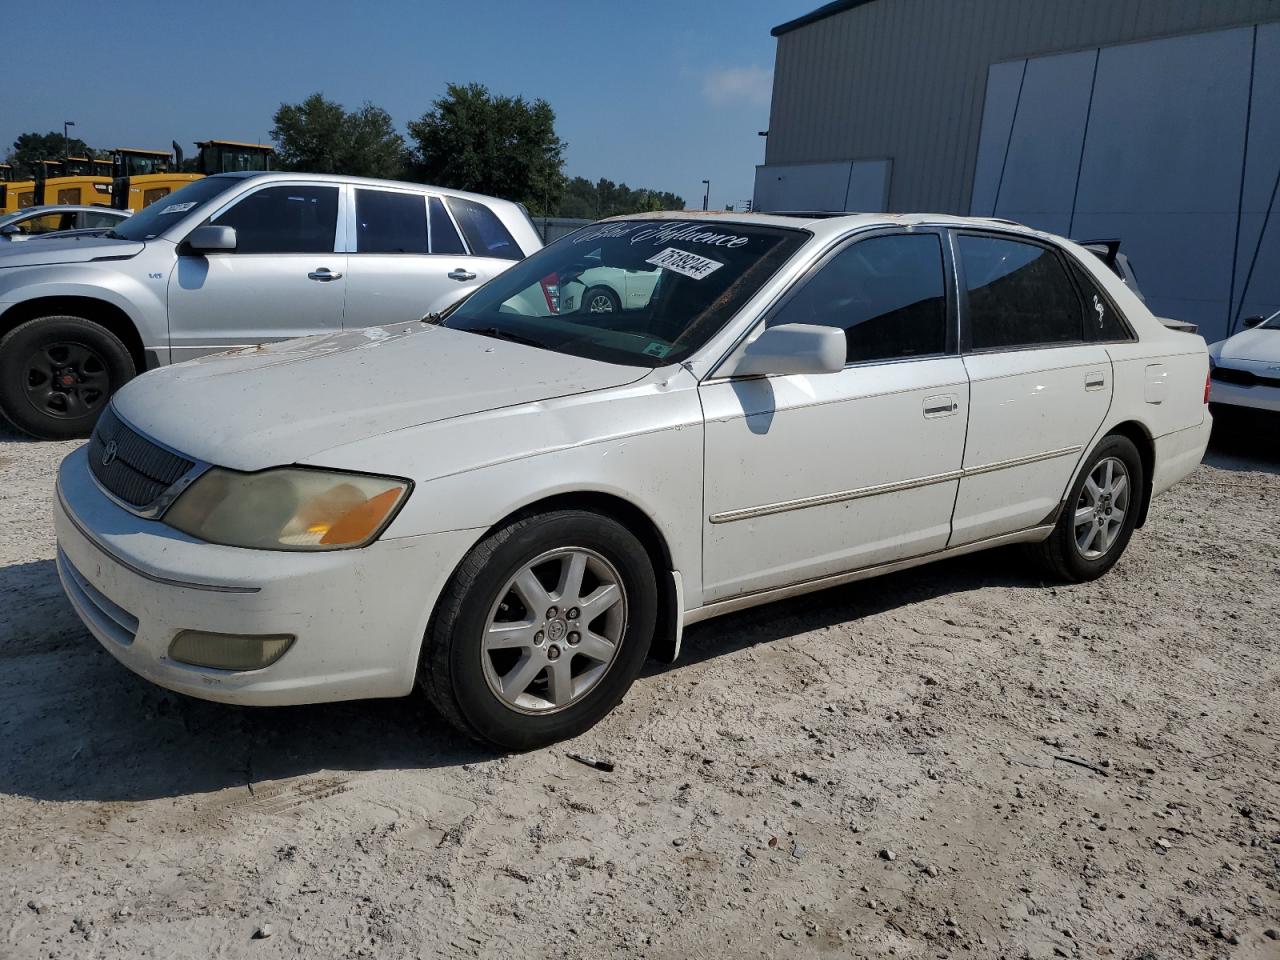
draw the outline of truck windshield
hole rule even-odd
[[[653,367],[679,362],[697,351],[796,251],[810,235],[802,231],[707,218],[690,221],[657,220],[610,221],[589,226],[541,250],[490,281],[440,321],[444,326],[606,362]]]
[[[198,209],[204,208],[213,200],[242,182],[239,178],[225,177],[211,177],[194,181],[181,189],[161,198],[127,219],[113,229],[109,235],[113,238],[137,241],[151,240],[161,235],[176,223]]]

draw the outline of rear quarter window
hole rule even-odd
[[[460,197],[449,197],[448,203],[474,255],[513,260],[521,260],[525,256],[499,218],[484,205]]]
[[[1069,254],[1065,259],[1080,290],[1084,309],[1084,333],[1086,341],[1099,342],[1132,341],[1136,338],[1117,307],[1086,268]]]

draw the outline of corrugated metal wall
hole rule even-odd
[[[892,157],[889,210],[968,213],[989,67],[999,61],[1280,19],[1280,0],[875,0],[779,36],[766,164]]]

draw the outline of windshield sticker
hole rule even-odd
[[[642,351],[641,353],[659,358],[665,357],[671,351],[671,347],[660,343],[656,341],[651,341]]]
[[[750,237],[729,233],[719,233],[704,224],[685,222],[668,223],[664,221],[645,221],[610,223],[587,229],[573,237],[573,244],[613,239],[629,239],[631,244],[649,242],[656,246],[678,241],[689,244],[698,244],[736,249],[748,245]]]
[[[197,200],[192,202],[188,202],[171,204],[159,211],[159,215],[164,215],[187,212],[199,204]]]
[[[644,262],[669,270],[694,279],[703,279],[725,264],[718,261],[671,247],[669,247]]]
[[[749,243],[749,237],[725,233],[718,233],[708,229],[703,225],[678,222],[640,231],[630,238],[632,244],[649,241],[656,245],[676,241],[717,246],[729,248],[739,248]]]

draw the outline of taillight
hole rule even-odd
[[[549,309],[552,314],[558,314],[560,302],[560,294],[559,289],[558,274],[551,273],[540,280],[540,285]]]
[[[1204,389],[1203,402],[1206,406],[1210,401],[1211,379],[1212,373],[1212,367],[1210,367],[1210,372],[1206,374],[1206,379]]]

